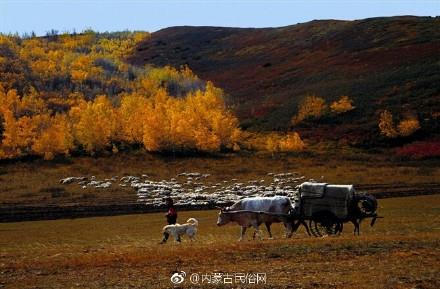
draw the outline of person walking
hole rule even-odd
[[[167,213],[165,214],[167,221],[168,225],[172,225],[176,224],[177,218],[177,211],[174,205],[173,199],[170,197],[169,197],[165,199],[165,200],[167,208]],[[162,244],[166,243],[169,237],[169,234],[166,232],[163,233],[163,238],[160,244]],[[180,236],[179,239],[176,241],[180,242]]]

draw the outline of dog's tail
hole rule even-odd
[[[167,225],[163,227],[162,231],[164,232],[168,232],[168,229],[172,226],[169,225]]]
[[[198,221],[194,218],[189,218],[187,221],[187,223],[193,224],[197,226],[198,226]]]

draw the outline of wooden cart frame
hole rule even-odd
[[[353,185],[330,185],[326,183],[313,183],[305,182],[300,187],[300,191],[299,210],[297,218],[302,224],[307,224],[310,231],[313,236],[319,237],[327,235],[336,235],[342,232],[344,223],[351,222],[355,225],[355,234],[357,229],[359,234],[359,224],[362,219],[373,217],[371,224],[372,226],[378,217],[376,212],[377,206],[376,200],[373,196],[364,194],[357,194],[354,189]]]

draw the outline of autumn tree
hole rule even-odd
[[[45,116],[39,116],[42,120],[43,124],[40,128],[40,132],[36,136],[32,146],[32,149],[35,154],[43,156],[47,160],[53,159],[55,155],[68,155],[70,150],[73,148],[73,137],[71,131],[70,125],[68,122],[66,115],[57,114],[53,117]]]
[[[134,93],[127,95],[123,96],[121,100],[121,104],[119,110],[119,114],[123,137],[123,140],[129,143],[142,143],[143,138],[144,115],[148,104],[148,100],[143,96]]]
[[[420,129],[420,124],[417,118],[413,117],[410,118],[406,119],[405,119],[401,121],[397,127],[398,131],[400,136],[405,136],[403,137],[409,136],[416,132],[416,131]]]
[[[379,120],[379,124],[378,124],[380,132],[383,135],[390,138],[393,138],[398,136],[398,132],[396,131],[395,126],[392,114],[387,110],[385,110],[381,112]]]
[[[9,90],[6,94],[2,87],[0,90],[0,114],[3,121],[2,125],[3,129],[2,137],[0,147],[0,158],[10,158],[19,157],[30,152],[30,147],[35,136],[37,128],[31,116],[22,116],[21,113],[22,104],[20,98],[16,90]]]
[[[20,97],[17,92],[17,90],[13,89],[6,91],[0,84],[0,113],[6,113],[7,111],[11,112],[14,117],[19,113],[21,105],[20,101]]]
[[[20,103],[20,114],[29,114],[27,115],[41,114],[47,112],[48,109],[44,100],[36,90],[34,87],[30,87],[29,91],[22,97],[19,103]]]
[[[303,120],[311,118],[318,119],[324,114],[326,109],[327,109],[327,105],[325,104],[325,100],[322,98],[314,96],[307,96],[299,105],[297,114],[292,118],[292,122],[293,124],[297,124],[303,121]]]
[[[284,135],[269,134],[266,138],[266,150],[272,153],[272,155],[279,152],[295,152],[304,150],[305,146],[303,141],[297,132],[291,132]]]
[[[71,77],[73,81],[77,83],[81,83],[83,82],[88,78],[99,78],[99,76],[103,73],[102,68],[98,67],[95,66],[93,57],[88,55],[81,55],[74,60],[71,65]]]
[[[1,89],[0,96],[0,114],[3,120],[3,133],[0,146],[0,158],[12,158],[30,154],[42,155],[46,159],[50,159],[59,154],[66,154],[72,147],[72,139],[70,133],[70,129],[64,115],[57,115],[53,117],[47,113],[43,101],[39,98],[36,91],[32,90],[21,99],[14,89],[5,94]]]
[[[192,72],[187,66],[183,66],[180,70],[178,70],[170,66],[166,66],[161,68],[153,68],[149,70],[148,74],[148,78],[151,85],[164,88],[166,89],[169,95],[176,96],[185,96],[187,93],[199,90],[203,90],[203,82],[195,75]]]
[[[143,142],[146,149],[150,151],[177,151],[196,150],[210,152],[220,151],[222,148],[233,149],[237,142],[239,137],[238,121],[232,113],[227,109],[222,96],[223,92],[219,89],[214,87],[211,83],[207,83],[205,91],[198,91],[188,95],[184,98],[171,98],[164,89],[160,89],[153,97],[151,103],[148,103],[144,111]]]
[[[398,136],[404,136],[402,137],[410,136],[420,128],[420,124],[417,118],[413,117],[407,118],[400,121],[396,129],[396,125],[394,123],[392,114],[389,111],[385,110],[380,114],[379,127],[381,134],[385,136],[390,138],[394,138]]]
[[[280,148],[280,145],[279,140],[277,136],[273,134],[270,135],[266,137],[266,150],[269,151],[273,157],[275,153],[279,152]]]
[[[234,115],[227,109],[223,97],[223,92],[221,89],[217,88],[209,81],[204,92],[199,90],[194,94],[187,97],[187,102],[186,107],[191,110],[189,113],[197,132],[195,138],[199,149],[207,151],[218,151],[221,147],[225,148],[232,149],[239,137],[240,133],[238,126],[238,121]]]
[[[297,132],[291,132],[293,133],[288,133],[285,137],[281,139],[279,144],[279,148],[281,152],[290,152],[301,151],[304,149],[305,145],[304,143]]]
[[[82,103],[78,106],[72,108],[70,114],[73,121],[73,132],[75,139],[87,152],[92,153],[102,150],[109,146],[112,140],[116,140],[119,130],[117,113],[113,106],[106,96],[100,95],[92,102]]]
[[[36,135],[37,127],[32,118],[27,116],[22,117],[18,119],[15,118],[11,110],[6,110],[8,111],[3,111],[2,116],[4,120],[3,127],[4,127],[3,136],[0,147],[0,158],[13,158],[23,156],[31,153],[31,146],[34,139]]]
[[[0,85],[6,90],[14,89],[18,89],[22,87],[25,83],[26,79],[29,75],[26,70],[28,65],[20,58],[20,50],[19,39],[12,37],[0,34]]]
[[[354,107],[352,104],[353,101],[347,96],[341,96],[341,98],[337,101],[333,102],[330,106],[331,111],[337,114],[338,114],[350,111],[354,109]]]
[[[169,142],[167,141],[169,134],[170,127],[169,120],[169,103],[170,99],[165,90],[161,89],[154,96],[151,102],[147,104],[144,110],[143,127],[143,143],[146,150],[151,151],[156,151],[165,150],[169,149]]]
[[[150,37],[150,34],[147,32],[139,31],[137,31],[133,33],[133,43],[134,41],[133,49],[135,45],[136,44],[144,40],[145,40]]]

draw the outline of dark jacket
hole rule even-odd
[[[177,218],[177,211],[175,207],[174,206],[170,206],[166,215],[167,220],[168,224],[176,224]]]

